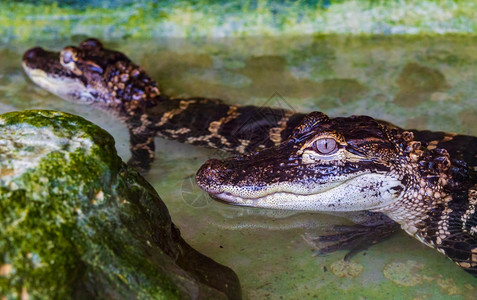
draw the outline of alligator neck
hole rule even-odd
[[[456,248],[455,243],[465,234],[472,236],[477,233],[475,226],[477,219],[477,186],[475,172],[460,161],[445,162],[449,155],[440,149],[438,155],[432,149],[427,155],[423,155],[424,158],[413,165],[426,166],[426,171],[420,170],[413,179],[409,181],[407,188],[399,200],[391,205],[374,211],[384,213],[396,222],[400,223],[402,228],[409,234],[429,246],[437,249],[444,254],[454,257],[449,252]],[[477,257],[470,259],[464,256],[462,266],[467,268],[470,260],[477,267]],[[473,242],[468,245],[469,249],[462,249],[470,252],[477,251]],[[430,171],[429,165],[434,165],[434,169]],[[436,166],[434,162],[442,162]]]
[[[389,217],[400,224],[403,230],[412,236],[421,239],[426,228],[426,224],[430,222],[436,212],[442,212],[448,202],[452,200],[452,196],[444,192],[442,186],[433,184],[422,178],[408,184],[408,185],[399,200],[388,206],[374,210],[372,211],[385,213]],[[429,245],[426,241],[425,243]]]
[[[266,107],[229,105],[217,99],[197,98],[173,99],[174,98],[161,98],[156,101],[156,105],[145,107],[144,113],[131,116],[125,121],[132,125],[138,123],[147,126],[159,136],[189,144],[205,146],[235,153],[244,153],[277,145],[289,136],[296,125],[303,119],[304,115],[287,110]]]

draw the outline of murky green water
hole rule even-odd
[[[106,42],[107,46],[121,50],[146,69],[159,83],[163,92],[170,95],[217,97],[233,103],[277,106],[303,112],[319,110],[333,116],[364,114],[389,121],[402,127],[455,132],[462,134],[477,135],[477,64],[476,37],[394,37],[361,38],[349,37],[256,38],[213,40],[160,40],[150,41],[134,40]],[[191,178],[202,163],[212,156],[221,156],[219,152],[157,139],[157,159],[148,177],[168,206],[174,221],[180,228],[185,239],[198,250],[235,270],[241,279],[245,297],[249,299],[294,299],[301,298],[334,299],[339,298],[360,299],[473,299],[477,293],[477,280],[464,272],[443,256],[402,233],[357,255],[352,261],[353,265],[339,266],[339,262],[345,253],[341,252],[326,256],[313,256],[311,246],[303,239],[303,235],[323,233],[331,224],[343,224],[346,220],[315,214],[276,215],[273,211],[226,206],[215,202],[196,190],[191,183]],[[0,52],[0,112],[34,108],[61,110],[83,116],[111,132],[115,138],[120,155],[126,160],[129,154],[127,130],[114,117],[92,109],[66,102],[34,86],[26,77],[21,68],[21,55],[31,44],[1,45]],[[62,46],[79,41],[41,42],[42,47],[58,49]]]

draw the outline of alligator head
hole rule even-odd
[[[60,97],[74,102],[94,104],[100,107],[107,108],[114,107],[119,114],[130,113],[144,105],[154,105],[153,99],[159,95],[159,91],[155,82],[138,66],[131,62],[129,58],[122,53],[104,48],[101,42],[95,39],[88,39],[80,43],[78,47],[68,46],[59,52],[48,51],[38,47],[27,50],[23,57],[23,66],[26,73],[37,85]]]
[[[324,211],[351,211],[375,209],[388,205],[401,197],[408,179],[396,166],[401,163],[395,139],[388,138],[398,134],[397,129],[368,117],[356,117],[331,119],[318,111],[307,116],[288,139],[277,147],[223,161],[209,160],[199,171],[196,178],[199,186],[218,199],[235,204],[261,207]]]
[[[306,116],[288,139],[278,146],[254,153],[225,160],[210,160],[201,167],[196,176],[197,184],[217,199],[233,204],[268,208],[325,211],[350,211],[365,210],[383,213],[400,224],[405,231],[427,245],[446,255],[467,271],[477,277],[477,177],[475,171],[466,162],[451,158],[447,150],[435,146],[447,144],[433,139],[430,132],[406,131],[388,123],[364,116],[355,116],[331,119],[321,113],[315,112]],[[468,136],[461,136],[455,139],[457,145],[466,140],[465,144],[472,147],[470,151],[475,153],[477,138]],[[427,142],[413,139],[415,135],[432,137]],[[444,140],[448,141],[457,135],[444,135]],[[459,158],[464,156],[459,152],[453,152]],[[466,158],[475,163],[472,155]]]
[[[198,172],[196,178],[198,185],[215,198],[232,204],[270,208],[323,211],[353,211],[366,210],[384,212],[396,221],[407,225],[410,233],[417,231],[413,223],[406,219],[420,219],[417,215],[424,214],[428,208],[447,199],[443,184],[450,184],[452,175],[447,174],[450,166],[449,156],[445,150],[428,150],[418,141],[414,141],[412,132],[403,130],[388,123],[365,116],[355,116],[331,119],[322,113],[315,112],[306,116],[290,137],[279,146],[254,153],[225,160],[210,160],[204,164]]]

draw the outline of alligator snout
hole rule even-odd
[[[44,55],[46,52],[43,48],[39,47],[35,47],[26,51],[23,56],[23,61],[28,61],[36,58],[36,57]]]
[[[220,187],[229,172],[224,162],[220,160],[216,159],[210,159],[201,166],[196,175],[196,181],[199,187],[208,192],[214,194],[221,192]]]

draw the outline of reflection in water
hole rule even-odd
[[[331,116],[346,116],[354,114],[365,114],[392,122],[402,127],[454,132],[477,136],[477,102],[475,98],[477,79],[477,56],[474,39],[466,37],[391,37],[337,37],[244,38],[217,40],[200,39],[196,40],[113,41],[105,44],[123,51],[144,68],[158,81],[161,91],[169,95],[217,97],[232,103],[262,105],[274,95],[281,95],[278,106],[286,105],[299,112],[321,110]],[[302,237],[305,231],[303,227],[281,230],[269,230],[262,224],[279,227],[283,219],[275,217],[246,217],[246,208],[226,206],[204,199],[206,204],[181,197],[185,177],[194,175],[200,165],[216,152],[173,142],[158,140],[155,163],[147,178],[160,194],[184,237],[195,249],[236,270],[241,280],[246,298],[311,298],[315,296],[321,299],[343,297],[379,298],[385,293],[394,297],[419,298],[436,298],[448,296],[451,289],[441,289],[442,278],[454,278],[452,285],[464,299],[476,294],[475,280],[437,253],[402,234],[355,256],[352,261],[364,267],[357,277],[337,277],[329,268],[344,256],[345,252],[322,256],[312,256],[312,250]],[[21,53],[34,45],[30,43],[0,48],[0,110],[34,108],[57,109],[81,115],[103,127],[113,134],[120,154],[125,161],[129,158],[127,130],[113,117],[85,106],[77,106],[44,92],[26,79],[20,67]],[[412,288],[389,280],[382,270],[396,270],[396,264],[406,265],[409,260],[425,266],[416,272],[427,278]],[[44,41],[43,47],[56,48],[79,41]],[[342,220],[327,216],[306,221],[318,220],[317,227]],[[250,228],[246,230],[231,230],[236,226]]]
[[[418,65],[417,63],[407,63],[405,66],[397,81],[400,88],[400,92],[395,97],[394,101],[398,104],[407,107],[413,107],[418,105],[422,102],[429,100],[433,100],[432,94],[436,92],[445,90],[449,87],[443,74],[438,70]]]

